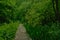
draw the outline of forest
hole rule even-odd
[[[20,23],[24,24],[25,29],[26,27],[27,32],[32,39],[33,40],[60,40],[60,0],[0,0],[0,40],[14,40],[16,32],[16,31]]]

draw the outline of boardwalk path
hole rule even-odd
[[[18,30],[17,29],[15,40],[32,40],[27,33],[25,28],[24,28],[23,24],[20,24]]]

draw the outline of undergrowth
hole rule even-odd
[[[19,22],[15,22],[13,23],[12,21],[11,23],[2,25],[1,27],[0,25],[0,40],[13,40],[15,36],[16,31],[19,24]]]
[[[26,29],[28,33],[32,39],[33,40],[60,40],[60,23],[56,22],[55,23],[51,22],[51,23],[43,25],[38,25],[34,27],[30,26],[32,25],[26,24],[25,25]]]

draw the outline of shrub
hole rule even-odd
[[[53,10],[53,8],[51,4],[52,4],[50,0],[46,1],[44,3],[44,1],[36,3],[33,3],[30,9],[28,9],[27,13],[25,15],[25,21],[29,24],[33,26],[39,25],[42,24],[47,24],[52,21],[55,21],[55,14]],[[42,4],[44,5],[41,5]]]
[[[15,11],[13,10],[15,10],[13,5],[12,5],[7,1],[2,0],[1,2],[0,0],[0,23],[4,23],[5,22],[9,23],[10,20],[14,19],[15,13]]]
[[[1,27],[0,25],[0,40],[13,40],[14,39],[17,28],[18,28],[19,22],[15,22],[13,23],[12,21],[11,23],[2,25]]]
[[[32,39],[33,40],[56,40],[56,39],[60,40],[60,23],[57,22],[53,23],[55,22],[51,22],[47,25],[39,25],[38,27],[38,25],[34,27],[30,26],[32,25],[26,24],[25,25],[26,29],[28,33]],[[57,23],[57,24],[56,25],[56,23]]]

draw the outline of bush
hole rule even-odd
[[[25,19],[24,20],[29,24],[33,26],[39,25],[42,24],[42,25],[47,24],[50,22],[55,21],[55,14],[53,10],[52,4],[50,0],[46,1],[44,3],[44,1],[36,3],[34,2],[31,7],[32,8],[28,9],[27,13],[25,15]],[[42,4],[44,5],[41,5]]]
[[[17,28],[18,28],[19,22],[15,22],[13,23],[12,21],[11,23],[2,25],[1,27],[0,25],[0,40],[13,40],[14,39]]]
[[[0,0],[0,23],[4,23],[5,22],[9,23],[10,21],[10,20],[14,19],[15,14],[14,16],[15,12],[14,6],[13,6],[7,1],[2,0],[1,2]]]
[[[26,29],[28,33],[32,39],[33,40],[56,40],[56,39],[60,40],[60,23],[57,22],[57,25],[55,21],[55,23],[51,22],[47,25],[42,26],[44,25],[39,25],[38,27],[38,25],[34,27],[32,27],[32,26],[28,24],[28,25],[25,24]]]

